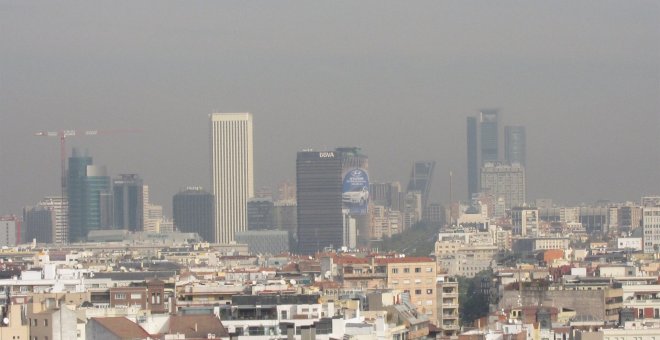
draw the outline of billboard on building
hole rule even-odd
[[[366,170],[359,168],[354,168],[346,172],[343,177],[342,194],[343,209],[348,209],[351,215],[366,215],[369,199],[369,180]]]

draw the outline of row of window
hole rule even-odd
[[[29,325],[35,327],[39,326],[38,325],[38,319],[31,319],[30,317],[29,321]],[[43,321],[43,325],[44,327],[48,327],[48,319],[44,319]]]
[[[420,279],[415,279],[415,284],[421,284],[422,282],[422,280]],[[403,280],[403,284],[410,284],[410,280],[406,279],[407,280]],[[395,285],[399,283],[399,280],[392,280],[392,284],[394,284]],[[431,279],[427,280],[427,283],[433,283],[433,281],[434,280]]]
[[[413,269],[415,273],[420,273],[422,272],[422,268],[421,267],[417,267]],[[391,271],[394,275],[395,274],[399,273],[399,268],[392,268]],[[410,273],[410,268],[406,267],[404,268],[403,269],[403,273]],[[432,272],[432,268],[430,267],[426,267],[425,270],[427,272]]]

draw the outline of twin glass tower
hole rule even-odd
[[[214,242],[225,244],[234,240],[235,233],[247,230],[247,200],[254,196],[253,157],[253,121],[251,113],[212,113],[210,118],[211,186],[214,197],[215,225]]]

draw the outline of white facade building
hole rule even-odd
[[[660,206],[655,207],[644,207],[642,211],[643,231],[643,248],[645,253],[652,253],[660,251]]]
[[[213,113],[210,117],[211,131],[210,129],[212,190],[214,196],[215,218],[215,243],[228,243],[234,240],[234,233],[247,230],[247,200],[254,196],[253,163],[253,132],[252,115],[248,113]]]
[[[481,169],[481,191],[493,194],[497,198],[504,198],[505,206],[507,210],[512,208],[522,206],[525,202],[525,173],[524,169],[520,164],[506,165],[490,163],[486,163]]]
[[[39,205],[53,210],[55,214],[55,229],[53,237],[53,242],[56,244],[66,244],[68,241],[68,201],[67,197],[62,198],[62,196],[46,196],[37,204]],[[31,241],[30,239],[25,241]]]

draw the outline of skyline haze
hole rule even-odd
[[[274,190],[281,181],[295,182],[296,152],[306,148],[321,150],[342,146],[358,146],[369,156],[370,176],[375,182],[406,181],[415,160],[436,160],[431,201],[448,202],[449,171],[453,171],[454,199],[466,199],[466,117],[478,115],[480,108],[499,108],[500,137],[506,124],[526,126],[527,199],[548,198],[567,203],[590,202],[601,199],[638,201],[642,195],[660,193],[660,23],[660,3],[655,1],[459,2],[427,2],[407,3],[374,1],[317,3],[297,2],[226,2],[197,4],[174,2],[47,3],[1,1],[0,6],[0,44],[4,51],[0,66],[0,212],[20,214],[23,207],[60,193],[59,145],[57,138],[36,138],[35,131],[73,129],[141,129],[141,133],[67,138],[68,156],[73,146],[89,150],[95,165],[106,166],[111,177],[124,173],[137,173],[150,188],[151,202],[162,205],[170,217],[172,196],[187,186],[200,185],[210,192],[208,117],[212,112],[251,112],[254,116],[254,187],[269,186]]]

